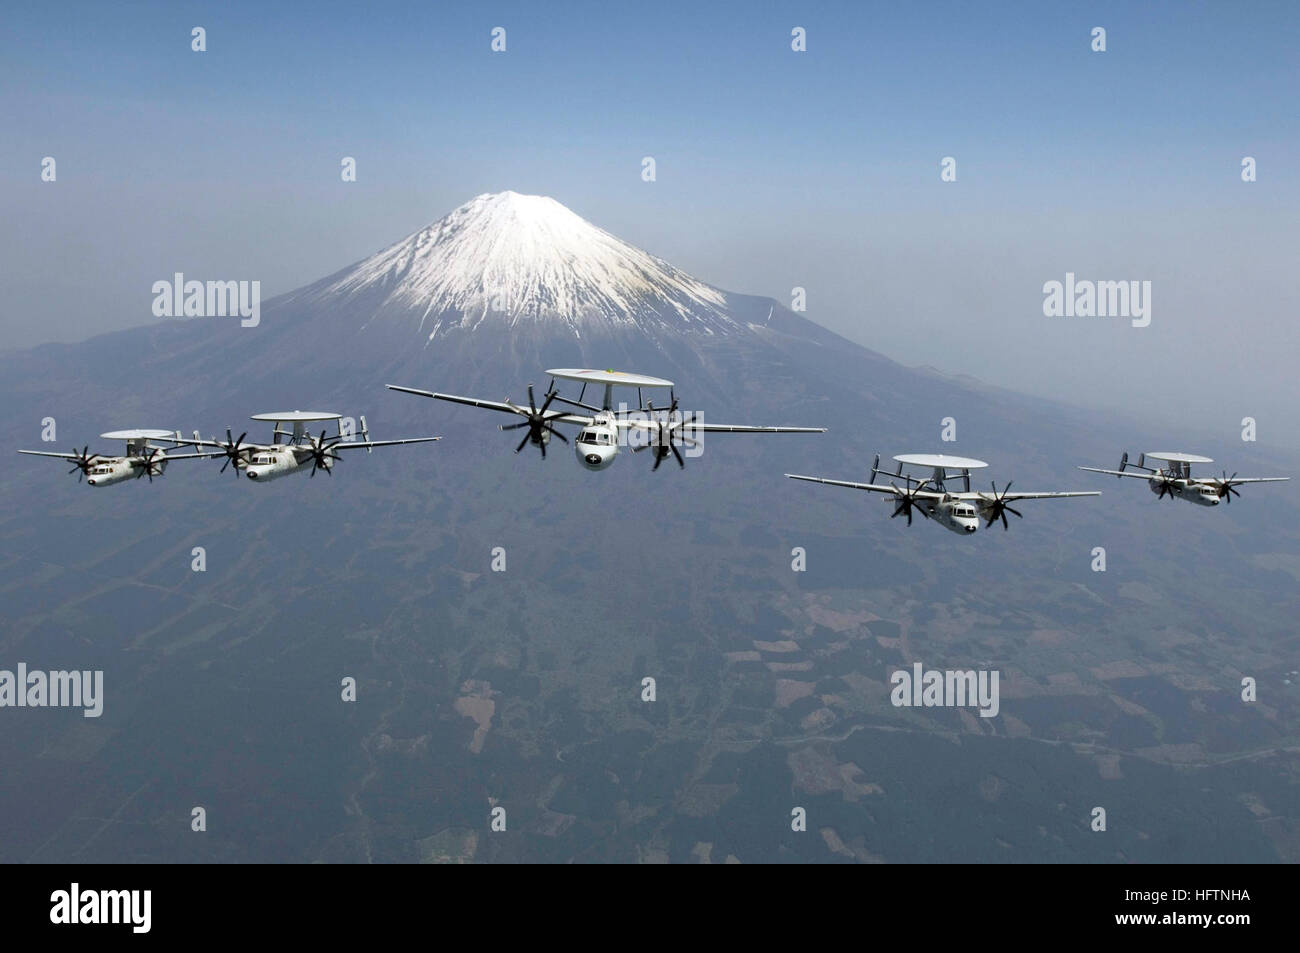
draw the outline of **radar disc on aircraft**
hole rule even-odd
[[[646,388],[655,387],[672,387],[674,382],[650,376],[611,370],[579,369],[562,368],[545,371],[551,377],[585,383],[595,383],[603,385],[625,386]]]
[[[291,411],[292,412],[269,413],[252,415],[250,419],[259,421],[282,422],[305,422],[335,420],[341,419],[342,415],[337,413],[315,412]]]
[[[907,465],[931,468],[943,468],[947,470],[968,470],[985,468],[989,465],[981,460],[941,454],[904,454],[892,457],[894,461]]]
[[[1152,458],[1169,462],[1192,464],[1200,464],[1213,462],[1212,458],[1193,454],[1179,453],[1148,452],[1144,455],[1148,458]]]
[[[173,436],[173,431],[153,429],[127,429],[107,432],[100,435],[102,439],[135,441],[140,440],[167,439]]]

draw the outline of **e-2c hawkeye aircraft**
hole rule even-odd
[[[597,472],[610,467],[619,453],[622,431],[636,431],[647,441],[632,448],[634,453],[647,449],[653,450],[654,471],[671,452],[680,468],[686,465],[678,446],[697,447],[700,433],[822,433],[825,428],[706,424],[679,413],[672,380],[609,370],[573,369],[548,369],[547,373],[552,379],[540,409],[535,402],[531,383],[528,387],[528,406],[446,394],[390,384],[391,390],[513,414],[525,418],[521,423],[500,426],[502,430],[528,429],[514,451],[518,454],[529,443],[539,448],[544,459],[547,445],[552,436],[567,444],[569,440],[553,426],[557,424],[572,424],[581,428],[573,448],[581,467]],[[614,387],[637,388],[638,406],[632,412],[646,415],[636,419],[614,409],[613,392]],[[656,409],[651,402],[641,406],[641,389],[670,389],[670,406]],[[557,378],[583,384],[577,400],[559,396],[554,385]],[[600,406],[582,402],[588,385],[604,387]],[[548,409],[556,402],[591,412],[584,414]]]
[[[990,526],[1000,518],[1005,531],[1008,527],[1007,512],[1019,518],[1023,515],[1009,504],[1013,501],[1098,496],[1100,492],[1010,492],[1011,481],[999,492],[993,482],[991,492],[971,491],[970,471],[987,467],[987,463],[976,459],[936,454],[904,454],[892,458],[899,464],[895,472],[882,474],[889,482],[878,483],[880,456],[874,458],[870,483],[859,483],[792,474],[785,475],[792,479],[845,487],[885,494],[895,508],[890,518],[904,515],[911,526],[914,511],[939,526],[962,535],[976,533],[981,518]],[[919,479],[903,473],[904,465],[931,469],[931,476]],[[961,479],[962,489],[956,492],[948,490],[947,481],[955,477]]]
[[[1213,463],[1211,458],[1192,454],[1168,452],[1148,452],[1140,455],[1137,463],[1129,463],[1129,454],[1124,452],[1118,470],[1082,466],[1078,469],[1122,477],[1133,477],[1147,480],[1149,488],[1158,498],[1181,499],[1203,506],[1216,506],[1221,502],[1230,504],[1232,496],[1241,496],[1234,487],[1242,484],[1288,481],[1290,477],[1243,478],[1234,473],[1230,478],[1224,469],[1222,477],[1195,478],[1191,477],[1191,465]],[[1146,466],[1146,459],[1159,460],[1164,465],[1154,468]],[[1137,472],[1127,469],[1132,466]]]
[[[274,423],[273,442],[269,444],[245,444],[246,431],[235,440],[228,427],[226,442],[201,439],[196,431],[192,440],[183,440],[178,433],[173,439],[177,442],[215,449],[208,456],[226,457],[220,472],[224,472],[233,462],[235,477],[242,471],[247,478],[256,482],[265,482],[306,470],[310,462],[310,478],[320,469],[331,476],[335,462],[339,460],[338,451],[364,449],[368,451],[376,447],[437,441],[440,437],[425,437],[375,441],[370,440],[365,417],[359,417],[362,441],[348,441],[337,423],[338,433],[329,436],[323,428],[317,437],[306,430],[309,423],[339,421],[343,415],[332,413],[292,411],[254,415],[249,419]],[[292,423],[292,430],[281,429],[285,423]]]
[[[221,455],[219,453],[199,452],[169,455],[166,448],[154,445],[151,441],[167,439],[176,444],[172,431],[152,429],[128,429],[100,434],[102,439],[126,441],[126,455],[90,454],[88,444],[80,452],[64,453],[42,451],[18,450],[24,454],[60,458],[75,465],[68,473],[78,473],[78,483],[84,476],[88,485],[94,487],[106,486],[144,477],[152,483],[154,476],[162,476],[168,463],[175,460],[202,458]]]

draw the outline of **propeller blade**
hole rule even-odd
[[[532,436],[531,428],[529,433],[525,435],[515,449],[515,453],[520,453],[531,437]]]

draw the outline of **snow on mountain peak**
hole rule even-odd
[[[567,323],[575,333],[594,325],[655,325],[722,334],[740,327],[728,312],[725,294],[589,223],[552,198],[508,192],[479,195],[441,219],[315,287],[316,296],[336,298],[364,294],[382,294],[379,310],[421,311],[421,329],[431,337],[450,325],[471,328],[485,321]]]

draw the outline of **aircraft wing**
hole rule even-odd
[[[673,432],[688,435],[699,432],[766,433],[817,433],[826,432],[826,428],[786,427],[753,426],[747,425],[697,424],[686,422],[675,422],[672,426]],[[629,428],[654,429],[660,423],[654,420],[638,418],[620,418],[615,421],[620,426]]]
[[[1147,472],[1121,471],[1108,469],[1080,466],[1078,469],[1112,475],[1119,477],[1129,477],[1145,479],[1151,479],[1154,474]]]
[[[161,458],[169,462],[175,460],[219,457],[224,455],[224,453],[216,452],[196,452],[198,453],[173,454],[168,453]],[[133,464],[138,466],[143,465],[143,460],[137,464]]]
[[[18,450],[19,453],[30,455],[36,455],[59,458],[70,461],[82,459],[80,454],[52,452],[23,450]],[[94,459],[101,455],[91,454],[89,458]]]
[[[791,479],[824,484],[895,495],[902,495],[904,488],[900,488],[890,485],[883,485],[834,480],[810,476],[792,474],[788,473],[784,475]],[[919,490],[909,494],[916,498],[942,499],[945,494],[927,490]]]
[[[827,428],[792,427],[707,424],[686,424],[677,429],[686,431],[709,432],[754,433],[825,433]]]
[[[343,450],[406,444],[413,444],[440,440],[442,437],[422,437],[420,438],[410,438],[387,440],[376,440],[367,442],[361,441],[344,442],[331,444],[325,448],[329,450]]]
[[[442,393],[389,384],[387,388],[396,391],[487,409],[521,415],[521,410],[518,406],[505,402],[492,401]],[[576,424],[587,426],[594,422],[594,417],[548,412],[546,418],[547,423],[555,422]]]
[[[169,441],[179,446],[208,447],[223,451],[220,453],[200,454],[204,456],[223,456],[226,444],[215,440],[171,437]],[[281,449],[287,445],[259,444],[244,442],[239,445],[239,454],[251,453],[261,450],[270,450]],[[171,456],[167,459],[183,459],[186,455]]]
[[[508,403],[484,400],[448,394],[389,384],[387,388],[396,391],[452,402],[488,409],[511,413],[518,413]]]
[[[1226,481],[1221,477],[1213,477],[1211,478],[1196,478],[1196,482],[1209,483],[1220,485],[1227,481],[1234,485],[1238,484],[1276,482],[1289,481],[1290,477],[1256,478],[1240,478],[1242,477],[1231,478]]]
[[[994,495],[990,492],[965,492],[948,494],[953,498],[989,502],[997,500],[1011,501],[1029,499],[1050,499],[1101,496],[1101,491],[1071,491],[1067,492],[1012,492]]]

